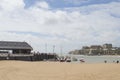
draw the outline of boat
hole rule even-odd
[[[65,56],[61,56],[59,61],[61,62],[65,62],[66,60],[67,59],[63,57]]]
[[[82,62],[84,62],[86,61],[82,58],[81,57],[80,62],[84,63]]]
[[[71,60],[72,59],[68,58],[67,57],[66,62],[71,62]]]

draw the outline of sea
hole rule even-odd
[[[120,63],[120,56],[116,56],[106,55],[98,56],[94,56],[80,55],[70,55],[71,57],[72,62],[80,62],[81,59],[85,61],[85,63],[105,63],[103,62],[110,63],[116,63],[118,60]],[[77,61],[72,60],[74,59],[77,59]]]

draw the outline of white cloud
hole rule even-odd
[[[24,4],[25,5],[23,1],[24,0],[11,0],[13,1],[9,0],[0,0],[0,8],[2,8],[4,10],[10,11],[16,9],[20,8],[18,9],[23,8],[24,8]]]
[[[39,8],[48,9],[50,8],[47,2],[43,1],[39,1],[41,2],[36,2],[35,6]]]
[[[120,18],[116,17],[114,17],[115,15],[120,16],[120,10],[119,12],[120,4],[120,3],[112,3],[106,4],[92,5],[84,7],[80,7],[76,9],[74,8],[70,8],[71,12],[64,10],[57,10],[53,11],[49,10],[50,6],[45,2],[39,2],[35,5],[31,7],[26,9],[24,8],[25,4],[24,4],[23,0],[2,0],[0,3],[0,36],[1,40],[10,40],[27,41],[32,45],[35,50],[39,50],[43,53],[45,51],[44,47],[46,43],[48,44],[49,48],[48,52],[52,52],[52,45],[56,45],[56,52],[60,52],[59,50],[61,45],[63,46],[64,50],[64,52],[68,52],[70,50],[74,49],[78,49],[82,46],[84,45],[95,44],[102,44],[107,42],[112,43],[115,45],[119,45],[120,41],[116,39],[120,39],[120,33],[119,35],[120,27]],[[15,33],[14,31],[28,32],[41,33],[39,35],[34,35],[27,33]],[[40,35],[41,34],[46,34],[48,36],[42,35]],[[11,31],[12,32],[7,32],[7,31]],[[86,13],[87,11],[87,14],[83,14]]]

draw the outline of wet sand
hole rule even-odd
[[[72,63],[50,62],[32,62],[16,61],[0,61],[0,80],[120,80],[120,62],[119,64],[113,63],[102,63],[94,64],[78,63]]]

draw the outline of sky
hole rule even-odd
[[[61,49],[62,49],[62,53],[69,53],[67,52],[77,49],[81,49],[83,45],[84,46],[97,45],[101,45],[107,43],[112,43],[114,47],[115,46],[120,47],[120,0],[0,0],[0,40],[3,41],[25,41],[27,42],[33,47],[34,51],[44,52],[48,52],[52,53],[54,47],[54,52],[59,53],[57,54],[61,53]]]

